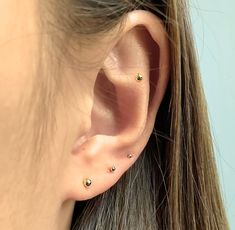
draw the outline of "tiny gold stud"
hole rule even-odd
[[[127,158],[132,158],[133,156],[133,154],[129,153],[127,156]]]
[[[110,172],[112,172],[116,171],[116,167],[114,165],[110,168]]]
[[[138,81],[142,81],[143,79],[143,77],[139,72],[136,77],[137,82]]]
[[[89,188],[91,186],[92,182],[92,180],[88,178],[85,178],[83,181],[83,185],[87,188]]]

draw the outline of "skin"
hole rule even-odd
[[[57,96],[56,105],[53,111],[57,122],[57,128],[54,134],[54,141],[47,139],[47,148],[42,153],[42,161],[33,161],[34,151],[30,147],[30,137],[35,124],[28,116],[28,126],[22,126],[21,117],[27,117],[26,111],[29,106],[30,92],[34,93],[33,82],[37,76],[34,67],[39,55],[38,48],[40,31],[37,22],[39,16],[36,3],[30,0],[19,1],[15,0],[0,0],[0,150],[0,216],[0,229],[16,229],[29,230],[33,229],[56,230],[69,229],[75,201],[86,200],[101,194],[115,184],[120,178],[134,163],[144,148],[152,131],[157,112],[165,92],[169,77],[169,53],[168,42],[164,30],[158,18],[150,13],[142,11],[133,11],[127,15],[127,22],[124,26],[122,32],[112,31],[106,34],[96,42],[80,48],[79,53],[74,54],[89,65],[91,60],[97,63],[96,67],[75,69],[66,64],[62,66],[63,74],[62,86],[63,97]],[[83,186],[82,182],[85,177],[92,178],[92,186],[88,189]],[[104,98],[97,92],[100,87],[106,92],[112,91],[114,94]],[[149,67],[161,69],[151,73],[154,87],[150,87]],[[144,78],[142,82],[137,82],[134,78],[139,71]],[[117,169],[114,174],[107,171],[114,163]],[[160,57],[148,55],[154,50],[158,53]],[[131,160],[126,157],[128,152],[135,154]],[[103,78],[98,75],[100,69],[104,69]],[[20,103],[24,97],[25,103]],[[110,97],[114,103],[109,102]],[[141,25],[142,30],[137,29]]]

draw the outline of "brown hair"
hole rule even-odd
[[[228,229],[228,226],[220,192],[214,157],[212,140],[209,126],[206,103],[204,95],[195,51],[187,5],[185,0],[76,0],[49,0],[41,3],[43,15],[42,27],[49,28],[51,51],[47,49],[51,56],[59,58],[63,55],[68,55],[67,48],[68,40],[85,38],[90,40],[112,29],[121,22],[125,23],[125,17],[126,13],[135,9],[142,9],[150,11],[157,15],[163,22],[169,37],[171,50],[171,65],[170,82],[165,96],[158,113],[154,129],[145,149],[138,160],[122,177],[116,185],[106,192],[90,200],[76,203],[73,218],[72,229],[87,230],[102,229],[106,230],[123,229],[147,230],[160,229],[174,230],[215,229]],[[50,81],[38,95],[44,95],[44,107],[40,105],[40,111],[44,111],[49,119],[51,114],[48,110],[46,101],[52,101],[55,96],[52,90],[56,91],[59,86],[59,74],[52,74],[57,76],[56,81]],[[45,80],[42,76],[41,83]],[[45,87],[49,90],[45,93]],[[50,90],[48,85],[53,86]],[[43,136],[41,130],[39,134]]]

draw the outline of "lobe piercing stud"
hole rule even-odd
[[[114,165],[110,168],[110,172],[112,172],[116,171],[116,167]]]
[[[133,154],[129,153],[128,155],[127,153],[127,158],[129,158],[129,159],[133,157]]]
[[[138,81],[142,81],[143,79],[143,77],[139,72],[136,77],[137,82]]]
[[[89,188],[91,186],[92,182],[92,180],[88,178],[85,178],[83,181],[83,183],[84,187]]]

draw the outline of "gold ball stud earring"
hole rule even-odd
[[[133,154],[129,153],[128,155],[127,153],[127,158],[129,158],[129,159],[133,157]]]
[[[113,165],[110,169],[109,171],[111,172],[115,172],[116,170],[116,166]]]
[[[138,81],[142,81],[143,79],[143,77],[139,72],[136,77],[137,82]]]
[[[83,181],[83,185],[87,188],[89,188],[91,186],[92,182],[92,180],[88,178],[85,178]]]

